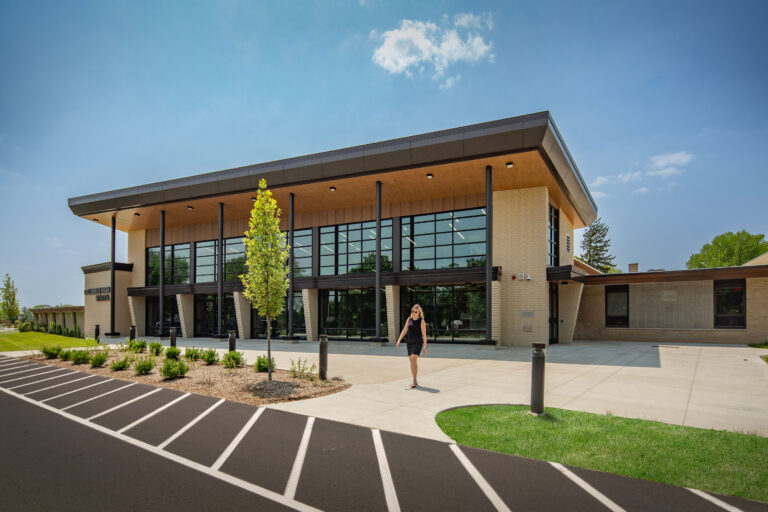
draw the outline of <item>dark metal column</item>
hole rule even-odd
[[[159,336],[162,337],[164,330],[164,282],[165,260],[165,211],[161,209],[160,234],[160,259],[159,282]]]
[[[375,287],[375,308],[376,317],[375,337],[381,342],[381,254],[381,182],[377,180],[376,185],[376,264]]]
[[[490,165],[486,167],[486,292],[486,342],[491,343],[492,341],[492,251],[493,226],[492,203],[492,168]]]
[[[219,202],[219,215],[218,219],[219,223],[217,253],[217,300],[218,304],[217,321],[217,333],[219,337],[224,337],[223,326],[223,266],[224,258],[223,235],[223,203]]]
[[[287,312],[288,330],[287,335],[287,339],[293,339],[293,314],[294,292],[294,193],[290,193],[289,196],[289,266],[289,280]]]
[[[119,335],[119,333],[115,332],[115,260],[116,226],[116,216],[113,214],[111,221],[111,248],[110,271],[110,330],[108,335]]]

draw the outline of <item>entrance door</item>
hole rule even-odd
[[[558,327],[559,322],[558,315],[558,285],[555,283],[550,283],[549,292],[549,345],[558,343],[559,334]]]

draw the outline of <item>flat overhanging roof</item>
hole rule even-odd
[[[588,225],[597,217],[597,207],[580,173],[548,111],[532,114],[331,151],[192,176],[72,198],[68,200],[71,211],[78,216],[90,216],[98,222],[108,224],[108,213],[172,203],[179,203],[223,196],[252,194],[258,187],[258,182],[263,178],[277,195],[281,188],[366,177],[399,171],[445,166],[462,162],[478,161],[479,169],[492,162],[498,168],[501,156],[536,152],[583,225]],[[118,229],[130,230],[129,224],[118,221]]]

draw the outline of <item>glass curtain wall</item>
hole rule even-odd
[[[242,237],[224,239],[224,250],[225,254],[224,269],[224,281],[240,281],[239,276],[246,272],[246,266],[245,245]]]
[[[320,275],[334,275],[356,273],[368,273],[375,272],[376,252],[376,222],[364,222],[320,227]],[[381,259],[382,271],[392,271],[392,219],[382,219],[382,242]]]
[[[196,259],[195,260],[195,279],[197,283],[205,283],[216,282],[217,274],[216,266],[217,246],[217,242],[213,241],[195,242]]]
[[[312,229],[294,230],[294,277],[311,276],[312,270]]]
[[[293,313],[293,325],[294,335],[302,338],[306,338],[306,325],[305,321],[303,300],[301,294],[294,294]],[[266,319],[258,316],[257,310],[251,309],[251,338],[266,338]],[[281,336],[287,335],[287,309],[284,309],[278,318],[272,321],[272,335],[273,339]],[[286,297],[286,308],[287,306],[287,295]]]
[[[402,271],[485,266],[486,236],[486,213],[484,208],[473,209],[405,217],[401,218],[401,267]]]
[[[164,284],[185,284],[190,282],[190,243],[165,245],[165,269]],[[154,286],[159,285],[160,263],[160,247],[151,247],[146,249],[146,286]]]
[[[155,296],[150,296],[146,297],[146,332],[148,336],[170,336],[170,327],[176,327],[178,336],[183,337],[177,300],[175,295],[164,296],[163,313],[164,313],[163,332],[159,332],[159,297]]]
[[[319,290],[320,312],[320,333],[336,338],[351,340],[361,340],[365,338],[375,336],[376,327],[375,310],[375,290],[371,289],[365,289]],[[385,292],[381,290],[381,336],[387,336],[387,321]]]
[[[454,285],[419,287],[401,287],[401,324],[399,328],[403,326],[410,313],[411,307],[415,304],[420,304],[424,312],[425,320],[427,324],[427,335],[429,341],[449,342],[478,342],[486,339],[486,321],[485,284]]]
[[[210,337],[218,335],[218,296],[214,294],[195,295],[194,302],[194,336]],[[237,325],[234,300],[233,294],[224,294],[223,298],[222,319],[222,326],[223,334],[225,334],[230,330],[238,331],[237,335],[239,336]]]
[[[548,234],[548,253],[547,266],[559,266],[559,210],[551,205],[549,205]]]

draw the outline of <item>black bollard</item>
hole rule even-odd
[[[531,393],[531,400],[530,413],[536,415],[542,415],[544,411],[544,394],[545,372],[545,362],[546,356],[545,351],[546,343],[533,343]]]
[[[171,327],[170,330],[170,346],[172,347],[176,347],[176,338],[177,334],[176,331],[176,327]]]
[[[100,336],[100,328],[99,324],[96,324],[95,327],[94,333],[94,337],[96,342],[99,342]]]
[[[327,380],[328,358],[328,335],[320,335],[319,350],[319,380]]]
[[[136,333],[136,327],[133,325],[131,325],[129,331],[129,340],[133,341],[134,339],[135,341]]]
[[[232,330],[228,330],[229,351],[231,352],[236,350],[236,331]]]

